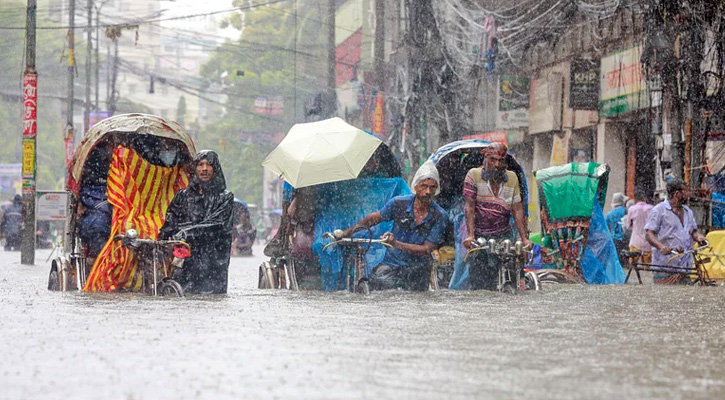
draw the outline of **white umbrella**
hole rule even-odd
[[[279,175],[294,187],[299,188],[319,184],[356,178],[364,166],[382,142],[375,137],[347,123],[338,117],[311,123],[303,123],[294,125],[279,145],[267,156],[262,165]]]

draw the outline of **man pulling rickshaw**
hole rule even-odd
[[[469,169],[464,181],[463,194],[465,205],[465,217],[467,229],[467,235],[462,244],[468,249],[477,238],[485,238],[497,240],[513,240],[514,236],[511,221],[512,217],[520,238],[524,247],[530,247],[523,204],[520,191],[518,179],[515,173],[506,169],[505,158],[507,154],[507,147],[500,143],[493,143],[481,151],[484,157],[482,167]],[[498,282],[498,269],[502,262],[500,257],[492,251],[482,251],[477,253],[470,262],[469,273],[471,289],[497,290]]]
[[[354,232],[375,226],[384,221],[393,221],[392,229],[382,235],[383,240],[390,245],[382,262],[373,269],[370,278],[371,288],[375,290],[394,289],[398,288],[415,291],[428,291],[431,265],[433,261],[431,254],[442,243],[448,221],[447,213],[433,200],[434,196],[440,193],[438,172],[433,162],[426,162],[418,170],[413,180],[414,194],[391,198],[381,210],[369,214],[352,227],[344,231],[342,237],[350,237]]]

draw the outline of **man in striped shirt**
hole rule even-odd
[[[499,240],[515,238],[511,221],[512,216],[516,228],[523,244],[530,247],[518,178],[514,172],[506,170],[506,161],[507,147],[499,143],[494,143],[482,150],[484,161],[482,167],[469,170],[464,181],[463,193],[465,204],[465,215],[467,235],[462,244],[467,248],[471,248],[471,242],[480,237]],[[472,289],[497,290],[499,258],[488,252],[482,251],[478,253],[469,266],[470,285]]]

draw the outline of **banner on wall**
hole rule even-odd
[[[528,126],[529,120],[529,79],[525,77],[500,76],[497,87],[497,104],[496,127],[502,129],[511,129]]]
[[[551,166],[566,164],[569,152],[569,147],[571,132],[567,132],[565,135],[561,136],[555,134],[553,137],[552,151],[550,161]]]
[[[529,133],[532,134],[557,130],[561,130],[562,122],[563,81],[563,74],[559,72],[550,72],[544,77],[536,79],[531,82],[531,87],[529,117]]]
[[[500,131],[496,132],[480,133],[475,133],[471,135],[463,136],[462,138],[463,140],[476,139],[484,140],[492,142],[500,143],[508,145],[507,135],[507,131]]]
[[[649,107],[650,103],[650,98],[647,92],[646,82],[641,62],[641,46],[636,46],[629,49],[613,53],[601,59],[599,112],[601,117],[611,117]]]

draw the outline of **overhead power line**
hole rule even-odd
[[[155,18],[147,20],[137,21],[130,21],[125,23],[115,24],[86,25],[60,26],[37,26],[36,29],[41,30],[65,30],[73,28],[76,29],[95,29],[100,27],[103,28],[111,26],[126,25],[141,25],[149,23],[187,19],[212,15],[237,11],[242,11],[270,5],[290,1],[288,0],[270,0],[264,3],[252,4],[246,6],[238,7],[230,9],[220,10],[204,13],[192,14],[180,16],[163,18]],[[26,30],[25,26],[17,27],[6,27],[0,26],[0,30]]]

